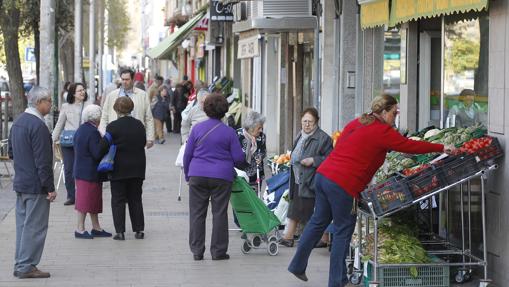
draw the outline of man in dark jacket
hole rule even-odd
[[[44,121],[44,116],[50,113],[52,103],[50,90],[36,86],[31,89],[28,95],[29,107],[14,121],[9,138],[9,155],[13,159],[15,173],[13,188],[17,195],[16,208],[16,243],[14,275],[19,278],[50,278],[50,273],[41,271],[36,268],[40,261],[44,247],[48,226],[50,202],[54,201],[57,195],[54,186],[53,170],[52,168],[53,156],[51,135]]]

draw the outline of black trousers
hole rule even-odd
[[[176,133],[180,133],[181,131],[181,127],[182,117],[181,112],[183,111],[178,111],[174,113],[173,128],[173,132]]]
[[[64,167],[65,185],[67,193],[67,199],[70,200],[75,201],[75,180],[73,176],[74,156],[74,148],[72,147],[61,147],[62,154],[63,158]]]
[[[169,113],[168,116],[165,121],[166,125],[166,128],[168,133],[172,132],[172,121],[171,116]]]
[[[112,212],[115,229],[117,233],[121,233],[125,232],[125,213],[126,202],[128,206],[133,232],[144,231],[144,217],[142,199],[142,191],[143,179],[139,178],[134,178],[132,179],[128,179],[115,181],[111,181],[111,194],[112,192],[111,200]]]
[[[205,226],[209,201],[210,200],[212,209],[213,223],[210,251],[212,256],[215,257],[226,254],[229,242],[228,227],[228,205],[231,193],[231,189],[232,183],[224,180],[204,177],[191,177],[189,183],[189,202],[190,220],[189,243],[191,251],[194,255],[203,255],[205,248],[205,234],[206,230]]]

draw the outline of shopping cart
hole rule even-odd
[[[231,204],[236,215],[243,233],[244,242],[241,247],[242,252],[245,254],[249,253],[252,249],[260,249],[263,241],[266,245],[268,254],[274,256],[278,254],[279,248],[278,244],[279,236],[278,228],[281,222],[278,219],[267,207],[262,200],[258,198],[256,193],[244,178],[236,177],[232,186]]]

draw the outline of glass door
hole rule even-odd
[[[441,57],[442,53],[441,44],[441,33],[438,31],[425,31],[420,34],[419,71],[419,124],[418,129],[422,129],[429,126],[433,125],[436,127],[440,127],[441,115]]]

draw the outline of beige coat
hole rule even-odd
[[[130,98],[134,101],[134,109],[132,112],[132,116],[137,119],[141,121],[144,125],[146,130],[147,141],[154,141],[154,123],[150,105],[149,97],[143,90],[133,87],[134,91],[134,95]],[[99,129],[100,133],[104,133],[108,124],[117,119],[117,115],[113,108],[114,103],[119,96],[120,89],[117,89],[107,95],[103,105],[103,109]]]

